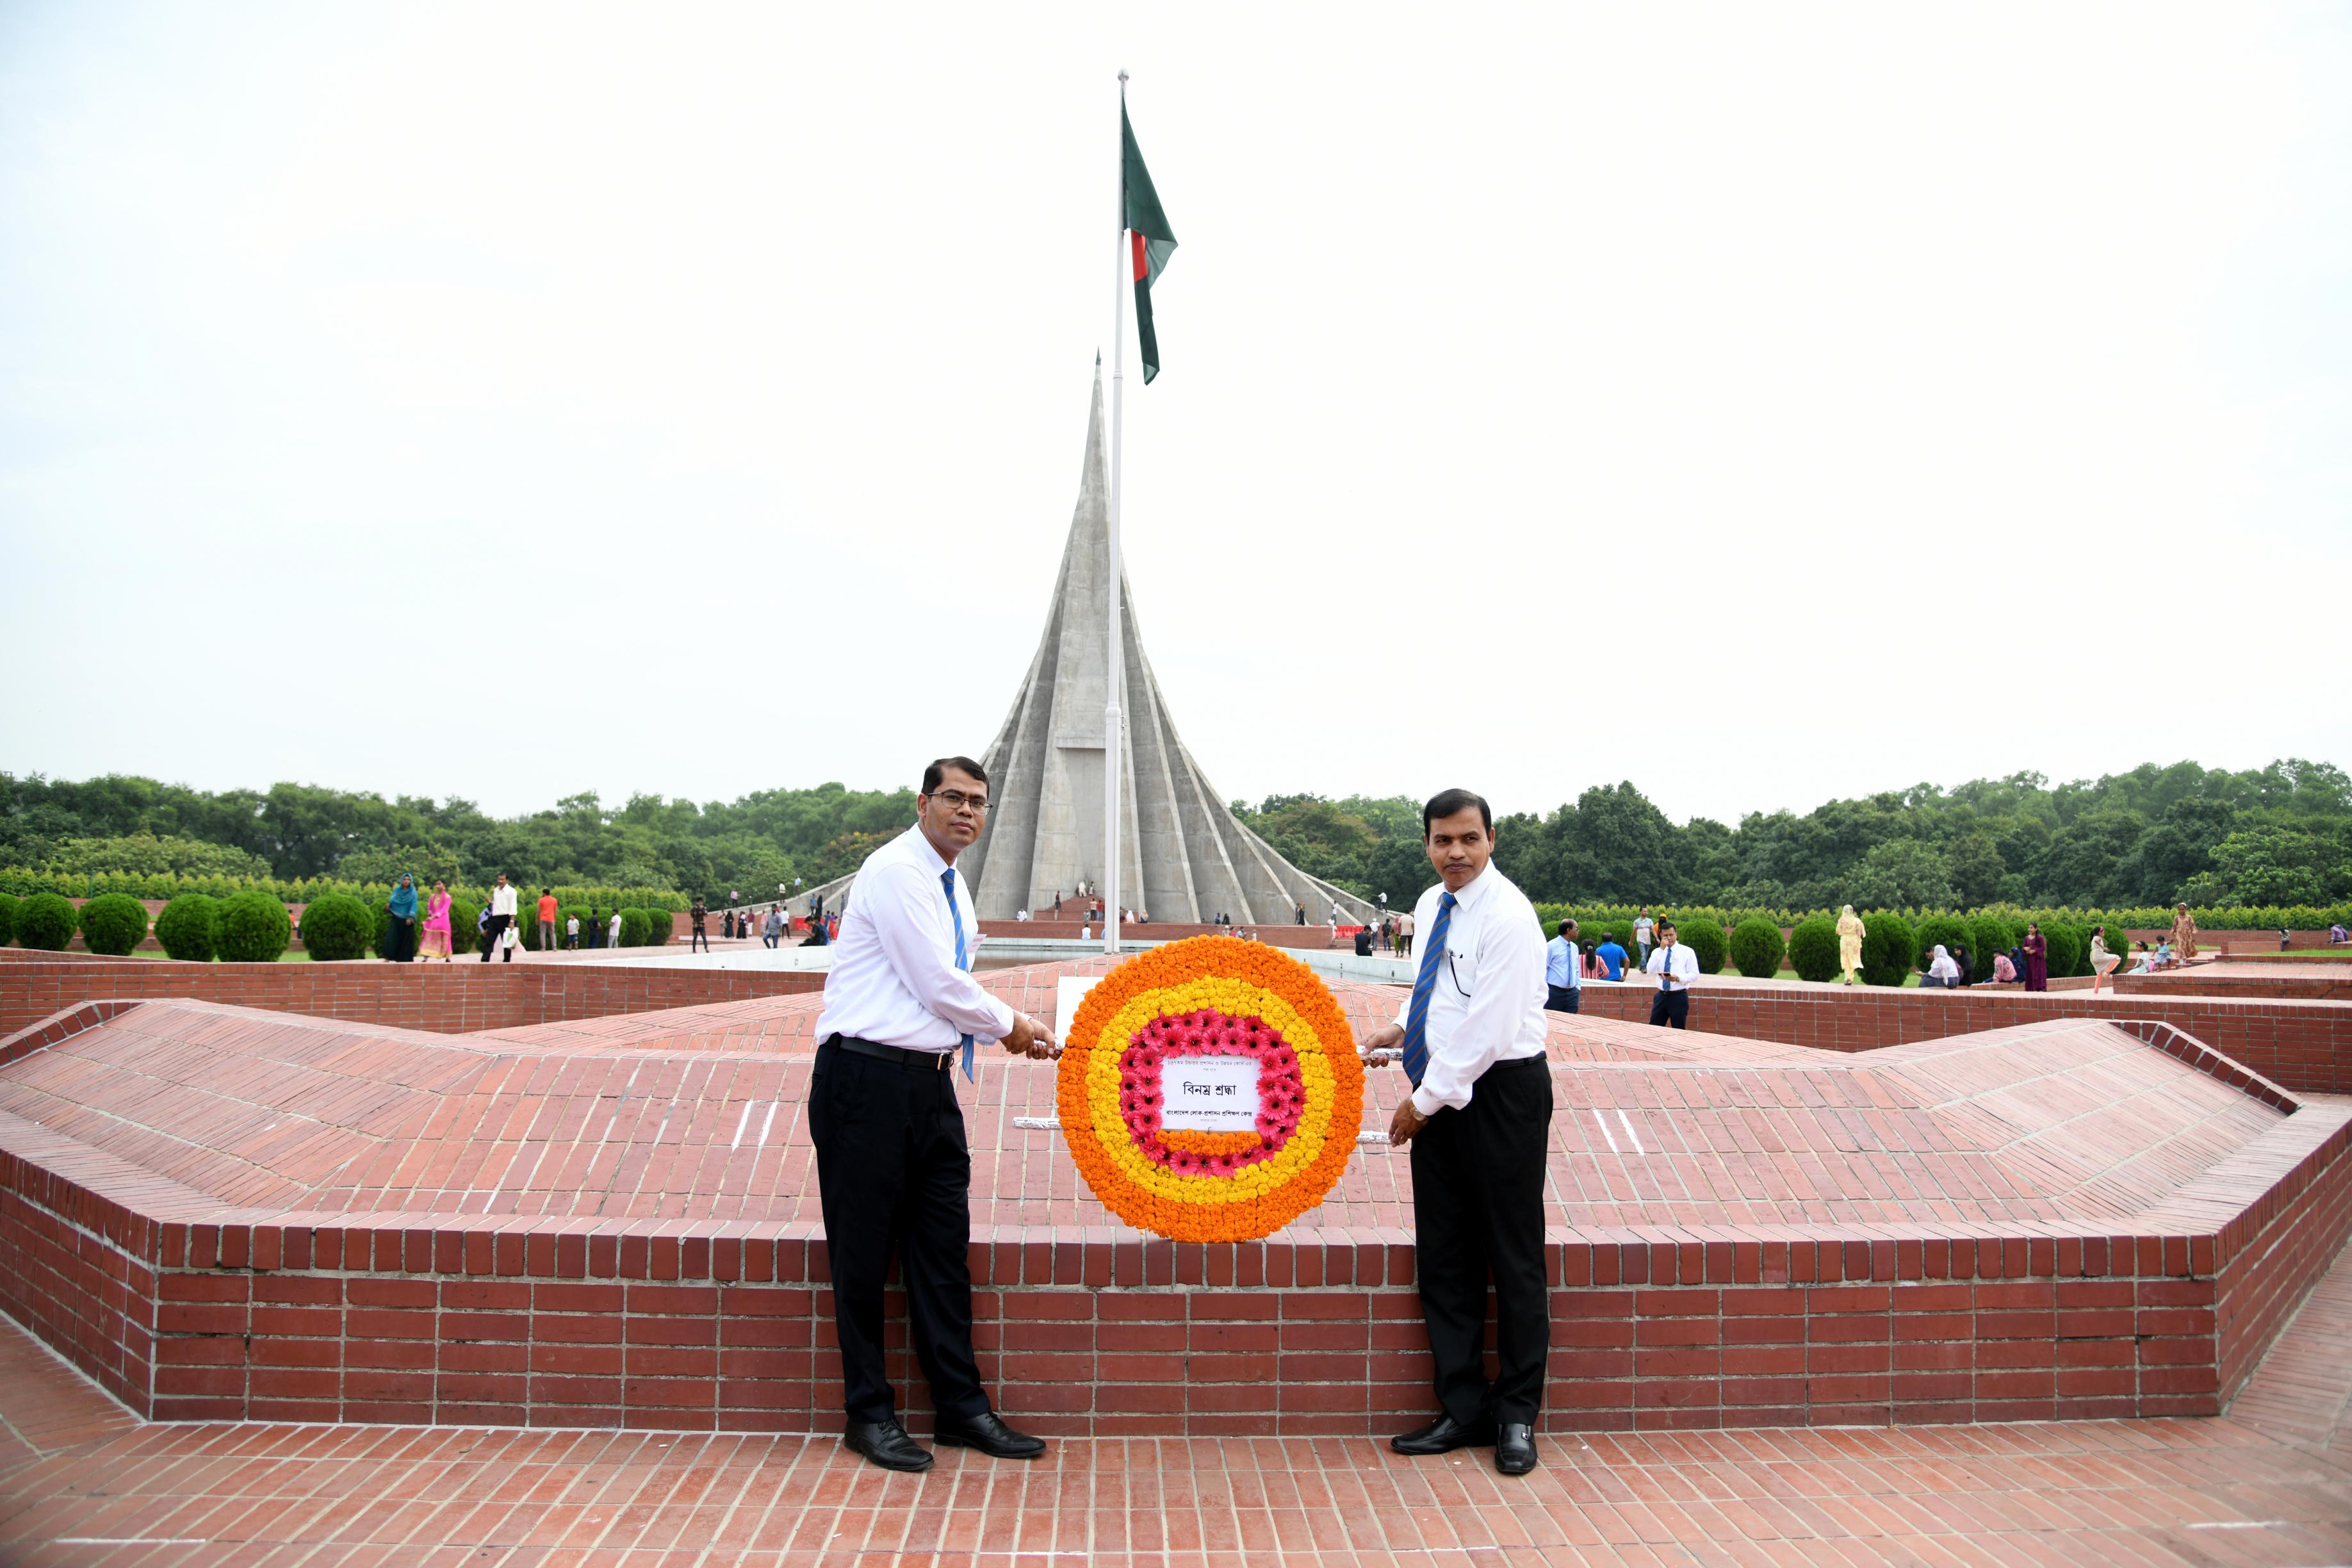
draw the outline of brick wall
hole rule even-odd
[[[641,965],[459,962],[444,964],[181,963],[166,961],[47,956],[0,963],[0,1037],[88,1000],[184,998],[453,1034],[822,990],[822,972],[670,969]]]
[[[2054,1019],[2142,1020],[2168,1023],[2290,1090],[2352,1093],[2352,1003],[2310,1000],[2239,1000],[2179,996],[2158,992],[2109,994],[1863,987],[1831,989],[1750,986],[1707,987],[1703,983],[1691,993],[1690,1028],[1824,1049],[1855,1051]],[[1599,1016],[1645,1023],[1652,1000],[1647,986],[1586,986],[1582,1009]]]

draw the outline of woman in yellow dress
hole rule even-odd
[[[1849,902],[1843,906],[1836,927],[1840,943],[1842,974],[1839,980],[1843,984],[1861,984],[1858,973],[1862,961],[1862,948],[1866,928]]]
[[[2171,930],[2171,942],[2174,963],[2185,963],[2196,954],[2198,930],[2187,902],[2178,902]]]

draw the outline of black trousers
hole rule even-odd
[[[1434,1386],[1442,1408],[1460,1422],[1489,1415],[1497,1422],[1532,1424],[1540,1405],[1549,1344],[1543,1199],[1553,1088],[1547,1058],[1535,1057],[1497,1064],[1477,1079],[1466,1109],[1441,1108],[1409,1144],[1413,1183],[1418,1288],[1435,1365]],[[1490,1386],[1484,1371],[1484,1326],[1489,1273],[1494,1284],[1497,1326],[1498,1373]]]
[[[1580,1012],[1580,987],[1548,985],[1547,1010],[1575,1014]]]
[[[1687,991],[1661,991],[1654,993],[1649,1022],[1653,1026],[1667,1026],[1678,1029],[1686,1028],[1689,997]]]
[[[892,1419],[896,1410],[884,1357],[884,1282],[894,1256],[899,1263],[908,1305],[910,1338],[940,1417],[966,1421],[989,1411],[971,1343],[972,1308],[969,1264],[971,1162],[962,1117],[949,1070],[910,1067],[843,1050],[829,1038],[815,1057],[809,1102],[849,1421]]]
[[[504,932],[511,922],[512,916],[494,914],[488,917],[483,939],[481,962],[489,963],[493,952],[498,951]],[[511,954],[503,954],[504,961],[510,962]]]

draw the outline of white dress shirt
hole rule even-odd
[[[518,889],[511,885],[495,888],[492,894],[490,912],[493,916],[501,915],[511,917],[518,912]]]
[[[1492,864],[1457,894],[1442,952],[1433,946],[1423,952],[1422,962],[1435,954],[1437,968],[1425,1024],[1429,1058],[1422,1082],[1411,1095],[1416,1110],[1427,1117],[1442,1107],[1467,1107],[1476,1080],[1493,1064],[1544,1055],[1547,1031],[1546,949],[1540,922],[1530,901]],[[1434,932],[1443,883],[1423,893],[1411,918],[1421,931]],[[1395,1021],[1406,1027],[1412,1000],[1408,992]]]
[[[820,1043],[836,1033],[908,1049],[945,1052],[957,1048],[965,1032],[983,1043],[1001,1039],[1012,1033],[1015,1014],[955,963],[955,931],[942,878],[950,866],[917,826],[875,852],[860,867],[848,910],[842,916],[814,1036]],[[977,949],[980,930],[968,889],[960,872],[953,882],[968,955]]]
[[[1646,973],[1660,979],[1659,990],[1665,991],[1685,990],[1700,974],[1699,965],[1695,951],[1687,945],[1677,942],[1673,945],[1654,948],[1645,967]]]

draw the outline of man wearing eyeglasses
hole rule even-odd
[[[1495,840],[1489,804],[1471,792],[1447,789],[1423,806],[1425,849],[1442,881],[1421,895],[1412,918],[1425,935],[1415,984],[1397,1019],[1366,1038],[1367,1049],[1397,1052],[1413,1089],[1395,1111],[1388,1135],[1392,1145],[1411,1145],[1418,1286],[1435,1367],[1439,1417],[1391,1441],[1400,1454],[1434,1455],[1466,1447],[1494,1446],[1499,1472],[1524,1475],[1538,1463],[1531,1432],[1540,1405],[1549,1341],[1543,1199],[1553,1087],[1546,1054],[1546,951],[1540,921],[1528,898],[1490,863]],[[1498,1373],[1490,1385],[1482,1370],[1486,1283],[1491,1271],[1496,1306]]]
[[[1060,1053],[1045,1025],[982,991],[970,973],[979,931],[973,902],[953,862],[978,838],[989,807],[988,781],[980,763],[958,755],[932,762],[923,774],[917,825],[864,861],[835,942],[808,1099],[845,1382],[847,1447],[885,1469],[924,1470],[934,1461],[899,1423],[884,1359],[883,1289],[895,1250],[908,1297],[910,1339],[932,1394],[938,1443],[974,1447],[997,1458],[1034,1459],[1045,1451],[1044,1441],[1011,1428],[992,1409],[975,1365],[969,1266],[971,1161],[952,1072],[972,1078],[975,1041],[1002,1041],[1007,1052],[1049,1060]]]

